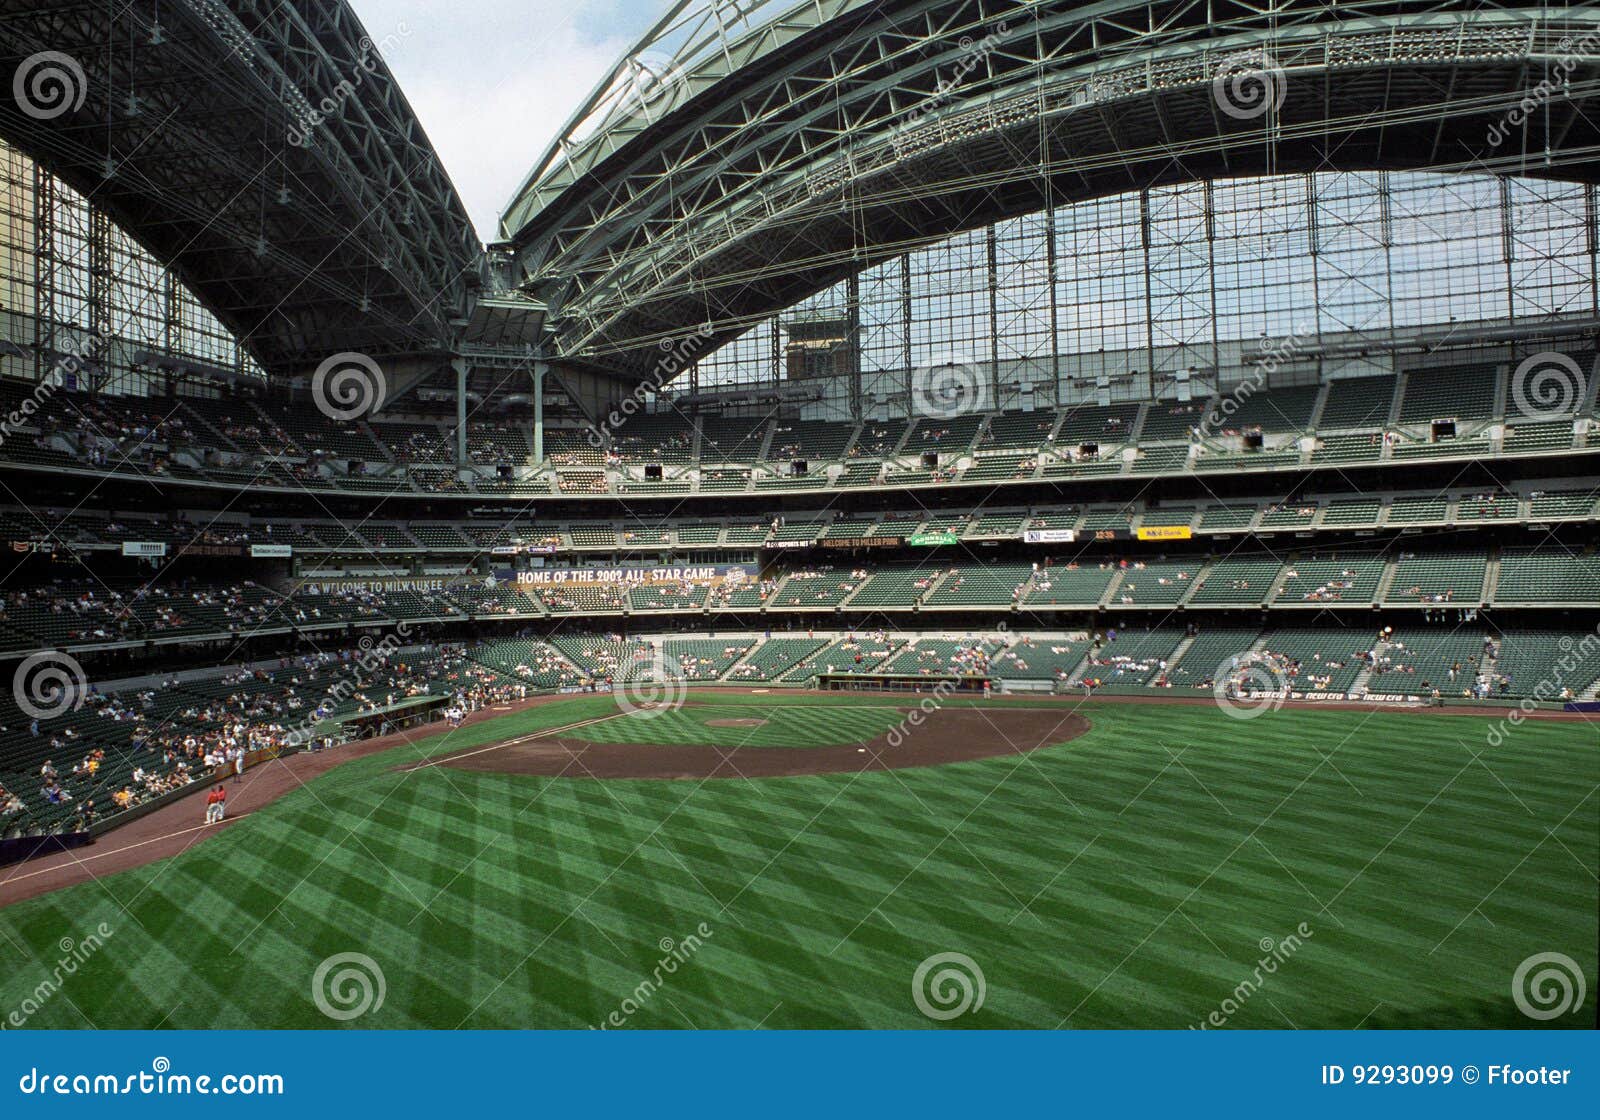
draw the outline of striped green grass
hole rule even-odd
[[[1253,978],[1264,940],[1280,946],[1304,924],[1310,935],[1226,1015],[1230,1028],[1585,1025],[1594,1019],[1600,755],[1592,726],[1528,723],[1490,750],[1484,720],[1420,715],[1285,711],[1240,723],[1208,707],[1095,704],[1086,737],[1030,755],[898,772],[761,781],[587,781],[394,768],[418,756],[412,747],[344,765],[179,858],[0,910],[0,1016],[20,1005],[55,966],[59,942],[107,923],[114,935],[28,1022],[36,1027],[327,1027],[310,993],[313,970],[334,953],[364,952],[384,971],[384,1004],[349,1025],[372,1027],[585,1027],[618,1010],[630,1027],[1183,1027],[1200,1022]],[[1523,1018],[1511,1000],[1511,975],[1529,955],[1564,952],[1587,969],[1588,1009],[1544,1025]],[[969,955],[986,977],[983,1008],[940,1024],[916,1010],[911,980],[920,961],[946,951]],[[461,731],[431,749],[445,752],[617,711],[609,697],[566,701]],[[664,958],[703,924],[710,936],[654,990],[639,988]],[[772,696],[773,708],[816,703],[817,728],[859,702]]]
[[[676,745],[707,745],[727,748],[804,747],[841,745],[871,740],[888,732],[905,718],[906,709],[889,704],[869,705],[764,704],[753,705],[693,703],[678,709],[639,709],[611,720],[572,730],[571,737],[595,742]],[[763,720],[759,726],[712,726],[713,721],[742,720]]]

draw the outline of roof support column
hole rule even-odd
[[[458,356],[451,359],[451,367],[456,375],[456,462],[458,467],[465,467],[468,462],[467,439],[467,407],[468,363],[466,359]]]
[[[542,464],[545,458],[544,449],[543,396],[544,380],[549,368],[548,363],[541,359],[534,362],[532,381],[533,438],[533,456],[536,464]]]

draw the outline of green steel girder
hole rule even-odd
[[[1593,6],[1531,9],[1475,3],[1267,2],[954,3],[920,0],[844,10],[805,33],[797,16],[764,40],[749,27],[680,67],[672,91],[643,113],[613,115],[610,139],[592,133],[556,146],[508,209],[504,232],[516,249],[524,285],[551,302],[557,352],[645,372],[655,341],[709,321],[719,342],[769,312],[915,244],[1056,201],[1174,178],[1320,166],[1455,166],[1589,177],[1593,167],[1593,130],[1581,110],[1595,72],[1600,15]],[[1493,153],[1473,152],[1469,140],[1569,53],[1577,56],[1554,112],[1563,134],[1550,157],[1525,134]],[[1209,88],[1219,62],[1249,50],[1267,51],[1288,83],[1290,98],[1271,119],[1241,124],[1217,112]],[[940,92],[938,81],[980,53],[953,91]]]
[[[342,349],[397,355],[442,352],[477,283],[481,250],[461,202],[393,78],[348,5],[310,0],[134,0],[107,7],[87,0],[51,5],[0,4],[0,77],[8,78],[39,51],[61,51],[85,73],[82,107],[47,120],[30,115],[11,97],[0,98],[0,134],[80,191],[175,272],[272,374],[293,374]],[[334,108],[313,128],[304,128],[325,101]],[[304,145],[291,141],[291,129],[311,138]]]

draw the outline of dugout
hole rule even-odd
[[[936,674],[824,673],[817,676],[817,688],[826,691],[864,692],[889,692],[915,694],[983,694],[989,690],[992,678],[986,675]]]

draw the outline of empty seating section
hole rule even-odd
[[[613,431],[611,441],[613,452],[623,461],[633,463],[686,464],[693,461],[695,449],[695,429],[685,418],[673,415],[635,415],[624,420],[620,428]]]
[[[1506,430],[1502,445],[1503,451],[1509,454],[1552,452],[1570,449],[1573,445],[1574,431],[1571,420],[1547,423],[1517,422],[1513,420]]]
[[[1199,400],[1180,403],[1174,402],[1154,402],[1148,406],[1139,437],[1141,444],[1172,440],[1189,440],[1194,433],[1203,426],[1210,411],[1208,401]]]
[[[822,639],[783,637],[772,637],[761,643],[749,657],[733,668],[727,679],[731,681],[773,681],[793,670],[798,662],[814,653],[828,643]]]
[[[1149,682],[1152,686],[1179,689],[1211,689],[1219,669],[1248,652],[1259,636],[1259,630],[1209,627],[1202,630],[1174,660],[1169,661],[1168,669],[1151,677]]]
[[[1385,445],[1382,434],[1368,433],[1325,435],[1319,437],[1317,447],[1313,450],[1311,460],[1313,464],[1328,462],[1350,462],[1373,461],[1381,459]]]
[[[1043,564],[1034,575],[1024,600],[1027,607],[1045,607],[1066,606],[1091,607],[1098,603],[1117,574],[1117,566],[1110,562],[1079,564],[1070,562],[1065,564]]]
[[[851,442],[856,426],[849,422],[780,419],[775,421],[767,457],[775,461],[800,459],[810,462],[826,462],[842,458]]]
[[[1484,670],[1485,635],[1475,627],[1456,630],[1406,630],[1395,633],[1383,648],[1375,650],[1375,662],[1367,686],[1368,691],[1425,694],[1425,689],[1438,688],[1443,695],[1457,697],[1466,695]]]
[[[1065,682],[1083,660],[1089,649],[1088,641],[1041,637],[1037,638],[1025,637],[990,659],[990,673],[999,680],[1041,680]]]
[[[1282,673],[1290,688],[1299,691],[1349,692],[1367,666],[1366,656],[1374,645],[1374,635],[1369,631],[1353,626],[1348,628],[1276,628],[1262,635],[1257,653],[1264,659],[1263,664]]]
[[[1397,380],[1391,375],[1332,380],[1329,385],[1328,395],[1317,423],[1317,431],[1325,432],[1356,428],[1380,428],[1386,425],[1389,417]]]
[[[1392,501],[1386,522],[1391,525],[1406,524],[1441,523],[1447,520],[1449,503],[1448,499],[1441,495],[1420,497],[1397,497]]]
[[[965,481],[1000,481],[1030,477],[1037,466],[1037,459],[1032,456],[1020,457],[1005,453],[989,453],[986,457],[980,458],[962,473],[961,478]]]
[[[1377,524],[1382,510],[1382,499],[1374,498],[1332,500],[1325,510],[1320,524],[1324,527],[1372,526]]]
[[[821,673],[873,673],[888,658],[908,644],[908,639],[882,635],[869,636],[849,635],[798,659],[793,667],[778,679],[785,682],[802,683]]]
[[[965,414],[950,418],[922,417],[904,441],[902,454],[938,452],[942,458],[946,455],[954,456],[968,450],[984,421],[981,414]]]
[[[703,583],[686,582],[678,584],[652,584],[631,586],[627,593],[629,609],[636,611],[699,611],[705,606],[709,587]]]
[[[916,605],[941,572],[932,565],[902,568],[887,568],[876,571],[867,579],[861,588],[849,601],[851,608],[902,608]]]
[[[1053,410],[1045,409],[1027,412],[1004,412],[994,415],[978,444],[979,449],[992,448],[1014,448],[1035,452],[1046,443],[1054,426],[1057,413]]]
[[[1273,601],[1275,605],[1323,605],[1335,603],[1345,605],[1367,605],[1375,600],[1386,566],[1382,557],[1334,556],[1302,558],[1288,563]]]
[[[883,472],[883,462],[875,461],[855,461],[848,463],[836,479],[836,484],[843,487],[856,486],[867,486],[875,484]]]
[[[1596,515],[1596,505],[1600,498],[1600,490],[1577,490],[1569,491],[1535,492],[1530,498],[1530,517],[1536,520],[1590,519]]]
[[[1497,374],[1494,366],[1415,371],[1408,373],[1399,418],[1401,424],[1425,423],[1435,419],[1485,420],[1492,418],[1495,412]]]
[[[1189,600],[1190,604],[1230,604],[1255,605],[1265,601],[1283,565],[1275,558],[1218,559],[1207,569]]]
[[[1121,578],[1115,589],[1112,602],[1129,606],[1152,606],[1177,604],[1185,597],[1193,586],[1200,565],[1198,561],[1176,562],[1169,561],[1135,562],[1122,561]]]
[[[866,578],[864,571],[821,566],[790,573],[769,603],[773,608],[830,609],[840,604],[858,589]]]
[[[1183,629],[1160,627],[1146,630],[1123,628],[1109,628],[1098,648],[1089,652],[1089,661],[1082,674],[1082,679],[1092,681],[1098,686],[1139,686],[1160,673],[1185,635]]]
[[[919,637],[914,643],[883,662],[879,671],[885,673],[920,675],[966,674],[986,674],[989,670],[991,657],[1003,644],[996,639],[955,639],[928,637]]]
[[[619,683],[647,680],[664,680],[675,676],[665,651],[641,640],[621,641],[600,638],[555,636],[548,641],[554,647],[591,678],[612,681]]]
[[[1496,656],[1492,674],[1492,695],[1553,701],[1583,697],[1600,681],[1600,644],[1594,640],[1593,633],[1520,628],[1506,630],[1495,644]]]
[[[594,429],[546,428],[544,434],[544,449],[551,464],[559,467],[574,466],[603,466],[605,459],[603,445]]]
[[[1494,601],[1499,604],[1540,603],[1600,604],[1600,558],[1593,552],[1573,553],[1553,543],[1541,551],[1508,550],[1501,555]]]
[[[1249,505],[1224,505],[1210,506],[1203,511],[1198,528],[1203,532],[1227,532],[1248,528],[1256,519],[1258,508],[1254,503]]]
[[[754,462],[759,456],[766,437],[767,425],[765,419],[744,419],[715,417],[701,419],[701,459],[702,463],[733,462]]]
[[[1386,597],[1386,602],[1434,604],[1459,603],[1474,606],[1481,602],[1488,557],[1483,553],[1439,552],[1419,554],[1402,554],[1396,565],[1395,572]]]
[[[894,453],[909,427],[909,422],[902,419],[868,420],[864,422],[854,445],[848,452],[850,456],[882,460]]]
[[[743,469],[708,469],[702,471],[700,477],[700,490],[705,491],[744,491],[750,486],[751,471]]]
[[[1227,392],[1213,409],[1206,433],[1211,436],[1241,434],[1252,431],[1300,433],[1311,427],[1312,413],[1321,390],[1320,384],[1271,389],[1246,394],[1241,391]]]
[[[1456,504],[1456,520],[1460,522],[1512,520],[1520,515],[1520,503],[1516,496],[1505,492],[1483,492],[1460,497]]]
[[[968,538],[1015,538],[1020,534],[1025,513],[988,513],[981,515],[966,528],[964,535]]]
[[[1142,448],[1140,455],[1132,465],[1132,470],[1138,473],[1150,473],[1163,474],[1180,473],[1186,469],[1190,457],[1191,445],[1185,444],[1176,446],[1161,446]]]
[[[1308,528],[1315,520],[1319,510],[1315,501],[1302,501],[1269,504],[1263,511],[1259,525],[1261,529],[1276,528]]]
[[[943,579],[923,601],[926,607],[943,607],[985,605],[989,606],[1013,604],[1019,600],[1023,588],[1033,574],[1032,565],[1024,563],[995,563],[969,566],[961,565],[950,568]]]
[[[737,638],[671,639],[662,642],[666,666],[682,679],[692,681],[712,681],[721,679],[735,663],[754,647],[756,639],[752,637]]]
[[[1140,408],[1137,402],[1106,406],[1081,405],[1070,407],[1063,416],[1053,442],[1058,446],[1076,452],[1084,443],[1096,443],[1105,451],[1130,441]]]

